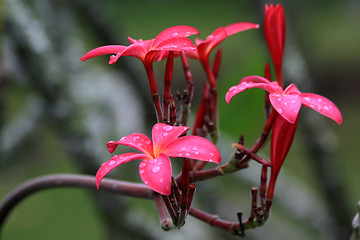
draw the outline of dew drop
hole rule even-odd
[[[145,143],[148,145],[152,144],[151,143],[150,139],[149,141],[148,139]]]
[[[139,168],[143,168],[146,167],[146,163],[145,162],[141,162],[139,166]]]
[[[319,103],[323,101],[322,100],[320,97],[318,100]]]
[[[159,181],[161,184],[163,182],[163,178],[162,177]]]
[[[126,140],[126,137],[123,137],[119,140],[122,142]]]
[[[111,160],[110,162],[109,160],[108,166],[111,166],[115,164],[117,162],[113,160]]]
[[[294,104],[297,102],[294,100],[292,100],[291,103]]]
[[[286,102],[283,104],[286,106],[289,104]]]
[[[153,173],[158,173],[160,171],[160,167],[159,166],[155,166],[152,170]]]
[[[190,156],[190,153],[186,153],[185,156],[188,157]]]
[[[141,169],[139,171],[140,174],[144,174],[145,170]]]
[[[184,155],[181,153],[179,153],[178,156],[181,157]]]
[[[157,163],[157,159],[153,159],[149,160],[149,163],[153,164]]]
[[[329,109],[326,105],[324,108],[325,110],[329,110]]]
[[[280,108],[276,110],[279,112],[277,113],[281,113],[280,114],[284,111]]]
[[[279,103],[282,99],[281,98],[277,98],[277,100]]]
[[[175,37],[179,34],[175,32],[175,33],[172,34],[172,37]]]
[[[144,184],[147,185],[150,183],[148,181],[144,181]]]
[[[142,145],[142,143],[138,143],[137,146],[141,147]]]
[[[210,152],[210,155],[213,156],[214,156],[214,153]]]
[[[191,148],[195,151],[199,149],[196,147]]]
[[[308,97],[304,97],[305,102],[306,101],[310,101],[310,98]]]
[[[213,159],[209,159],[209,162],[213,162]]]
[[[186,149],[187,148],[183,147],[178,151],[182,152],[186,150]]]
[[[136,136],[134,137],[133,138],[134,143],[135,142],[141,137]]]
[[[167,132],[171,131],[173,128],[173,127],[168,125],[164,127],[163,126],[163,130]]]
[[[200,153],[196,151],[194,153],[197,155]]]
[[[165,132],[161,135],[164,137],[168,136],[168,133]]]

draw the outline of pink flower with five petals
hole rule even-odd
[[[261,88],[268,92],[270,101],[275,110],[286,120],[291,123],[295,123],[300,109],[302,105],[309,107],[340,124],[342,124],[343,119],[339,110],[333,102],[326,98],[320,95],[311,93],[301,93],[294,84],[290,84],[284,91],[277,82],[272,82],[260,76],[247,76],[242,79],[238,85],[231,87],[227,93],[225,98],[228,104],[229,104],[232,98],[239,93],[251,88]]]
[[[171,177],[172,175],[170,157],[185,157],[210,162],[219,163],[221,160],[221,156],[215,145],[207,139],[197,136],[187,136],[179,137],[190,129],[185,126],[176,127],[161,123],[156,123],[152,130],[152,142],[146,135],[139,133],[134,133],[122,138],[118,142],[113,141],[107,142],[107,148],[110,153],[114,152],[118,145],[128,146],[138,150],[143,153],[126,153],[119,155],[115,155],[100,167],[96,175],[96,182],[97,188],[99,188],[101,180],[113,169],[127,162],[135,160],[143,160],[139,166],[139,171],[141,179],[148,187],[154,191],[164,195],[171,195]]]

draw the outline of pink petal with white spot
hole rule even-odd
[[[332,119],[339,124],[342,124],[343,121],[341,113],[337,107],[333,102],[326,98],[322,96],[317,94],[307,93],[301,93],[301,97],[302,103],[306,106],[311,108],[327,117],[331,118]]]
[[[139,133],[135,133],[122,137],[119,141],[115,142],[116,141],[110,141],[107,143],[107,147],[109,152],[112,153],[114,152],[118,145],[128,146],[136,149],[152,157],[154,157],[153,152],[153,145],[151,140],[146,135]]]
[[[107,54],[115,54],[123,52],[127,47],[126,46],[118,45],[108,45],[106,46],[102,46],[94,49],[88,52],[83,56],[81,58],[82,61],[85,61],[91,58]]]
[[[299,111],[301,107],[301,99],[299,94],[292,94],[288,95],[271,93],[269,96],[270,101],[276,111],[284,118],[291,123],[293,123],[296,121]]]
[[[196,48],[192,41],[187,38],[181,37],[174,37],[165,40],[161,42],[154,48],[151,49],[154,50],[158,50],[177,51],[196,51]]]
[[[159,152],[161,152],[164,147],[170,142],[176,139],[190,129],[186,126],[181,126],[177,127],[168,125],[163,123],[158,123],[156,124],[155,124],[152,130],[152,136],[154,147],[154,153],[155,157]]]
[[[164,154],[160,153],[158,158],[152,159],[148,159],[141,162],[139,166],[139,170],[140,176],[142,180],[150,189],[163,195],[171,195],[171,166],[170,159]]]
[[[96,177],[96,185],[99,190],[100,183],[103,178],[112,170],[120,165],[121,165],[130,161],[136,160],[149,158],[150,157],[144,154],[134,153],[126,153],[119,155],[115,155],[109,160],[101,165],[101,166],[97,172]]]
[[[219,163],[221,160],[221,156],[218,150],[214,144],[210,141],[204,138],[197,136],[185,136],[177,139],[168,144],[165,149],[162,150],[163,153],[171,157],[183,157],[195,159],[210,162]]]
[[[301,93],[296,86],[297,85],[291,84],[284,90],[284,92],[282,93],[287,94],[299,94]]]
[[[166,29],[159,33],[154,40],[154,41],[151,48],[153,48],[152,49],[156,47],[162,42],[168,39],[175,37],[187,37],[195,34],[199,34],[198,30],[195,28],[190,26],[180,25],[178,26],[174,26]]]
[[[238,85],[231,87],[226,94],[225,99],[228,104],[229,104],[232,98],[239,93],[251,88],[260,88],[270,93],[275,92],[275,89],[271,82],[264,78],[259,76],[248,76],[246,77],[245,77],[240,81]]]

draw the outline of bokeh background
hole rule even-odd
[[[286,83],[295,82],[301,91],[319,93],[334,101],[342,111],[344,122],[341,126],[309,109],[302,109],[300,124],[293,146],[280,174],[271,217],[265,226],[246,232],[248,239],[348,239],[351,231],[351,220],[357,210],[356,205],[360,198],[360,162],[358,158],[360,112],[359,108],[360,70],[360,4],[359,0],[279,1],[238,0],[216,1],[167,1],[163,0],[143,1],[30,0],[1,0],[0,18],[1,53],[0,66],[0,200],[20,183],[38,176],[57,173],[82,173],[94,175],[101,163],[110,157],[105,148],[106,142],[134,132],[149,133],[155,120],[145,73],[139,60],[127,57],[112,65],[107,65],[108,57],[99,57],[83,63],[79,58],[90,49],[107,44],[127,44],[127,37],[150,39],[165,28],[175,25],[190,25],[196,27],[204,38],[218,27],[241,21],[262,23],[264,3],[283,3],[287,22],[287,40],[284,59]],[[182,229],[168,232],[161,231],[154,203],[150,201],[114,195],[90,190],[68,189],[55,189],[38,193],[25,200],[11,213],[2,230],[3,239],[222,239],[235,239],[230,234],[209,226],[190,216]],[[232,153],[231,143],[236,141],[242,132],[245,136],[245,145],[251,146],[260,134],[264,122],[262,90],[250,90],[235,98],[230,106],[225,103],[223,95],[245,75],[262,75],[264,63],[270,60],[261,29],[247,31],[230,37],[223,42],[223,60],[219,78],[220,139],[219,147],[225,162]],[[234,174],[199,183],[194,205],[228,220],[235,221],[237,211],[249,215],[250,188],[259,184],[260,166],[252,163],[250,168]],[[137,163],[128,163],[112,173],[111,177],[138,182]],[[195,82],[194,111],[198,104],[204,79],[204,73],[197,62],[190,61]],[[184,83],[180,65],[177,61],[173,90],[183,89]],[[164,63],[157,63],[155,67],[158,79],[162,80]],[[260,155],[268,159],[268,147],[261,150]],[[179,170],[175,164],[174,172]]]

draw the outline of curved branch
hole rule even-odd
[[[95,177],[86,175],[74,174],[54,174],[35,178],[24,183],[7,195],[2,202],[0,206],[0,229],[2,228],[5,220],[13,208],[24,199],[30,195],[39,191],[52,188],[65,187],[71,187],[86,188],[96,190]],[[102,181],[100,190],[138,198],[151,199],[153,198],[153,192],[143,184],[131,183],[117,180],[107,179],[103,179]]]

